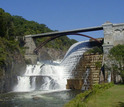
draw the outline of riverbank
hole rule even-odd
[[[95,94],[91,93],[90,91],[88,92],[92,94],[90,95],[91,94],[87,94],[85,99],[82,97],[83,93],[82,95],[80,94],[75,98],[64,106],[65,107],[124,107],[124,85],[115,85],[111,87],[111,88],[96,92]]]

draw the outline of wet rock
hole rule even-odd
[[[35,100],[39,100],[41,98],[36,96],[35,96],[31,99]]]
[[[4,100],[2,99],[0,99],[0,102]]]
[[[39,57],[38,55],[40,61],[49,60],[55,60],[62,59],[64,56],[66,52],[61,50],[59,50],[52,48],[48,48],[42,47],[44,48],[40,49],[39,53]]]

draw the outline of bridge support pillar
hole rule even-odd
[[[34,50],[36,47],[35,43],[32,37],[25,37],[25,46],[24,47],[26,48],[25,53],[25,58],[26,60],[31,62],[32,64],[36,64],[38,56],[35,54],[34,55]]]
[[[105,81],[107,82],[111,82],[111,71],[108,69],[107,68],[111,66],[111,63],[108,56],[109,55],[109,51],[113,46],[113,24],[109,22],[105,22],[107,23],[103,24],[104,36],[103,53],[104,52],[103,58],[103,62],[105,69]]]
[[[104,64],[108,67],[105,67],[106,79],[107,82],[111,82],[112,76],[110,69],[106,69],[111,67],[111,61],[108,56],[109,55],[109,51],[112,47],[117,45],[120,44],[124,44],[124,24],[113,24],[109,22],[106,22],[106,23],[102,25],[103,27],[104,33],[104,37],[103,52],[104,52],[103,59],[103,64]]]

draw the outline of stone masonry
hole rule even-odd
[[[106,23],[101,26],[103,26],[104,34],[104,42],[103,47],[104,55],[104,59],[105,61],[109,59],[106,59],[110,49],[114,46],[118,45],[119,44],[124,44],[124,24],[113,24],[109,22],[106,22]]]
[[[93,87],[91,86],[100,82],[100,80],[104,81],[104,77],[103,79],[104,76],[101,75],[101,71],[102,59],[103,59],[102,55],[96,54],[84,54],[82,58],[80,60],[76,67],[73,71],[73,75],[74,77],[73,79],[69,79],[67,80],[67,84],[66,88],[69,89],[81,89],[83,85],[84,81],[84,76],[87,69],[88,67],[90,70],[90,74],[88,78],[88,81],[87,81],[89,85],[89,88]]]
[[[37,60],[37,56],[38,57],[35,53],[34,55],[34,52],[33,52],[36,47],[35,43],[33,39],[34,38],[29,37],[25,37],[25,46],[24,46],[26,49],[25,55],[25,59],[31,61],[32,64],[36,64]]]
[[[109,55],[109,51],[112,47],[117,45],[120,44],[124,44],[124,23],[120,24],[113,24],[109,22],[106,22],[106,23],[101,26],[103,26],[104,34],[104,39],[103,50],[104,54],[103,59],[103,63],[104,65],[109,67],[111,66],[111,62],[108,56]],[[110,80],[105,81],[107,82],[111,82],[112,78],[112,73],[108,68],[107,70],[105,66],[105,68],[106,78],[110,76],[111,76]]]

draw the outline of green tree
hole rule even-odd
[[[114,47],[110,50],[109,54],[110,53],[110,55],[109,55],[111,60],[113,61],[111,61],[112,63],[112,68],[114,72],[120,74],[120,75],[122,78],[124,84],[124,45],[118,45]]]
[[[3,37],[9,40],[14,40],[15,36],[18,36],[20,44],[22,44],[24,43],[21,38],[26,35],[37,34],[51,32],[55,32],[49,28],[44,24],[40,24],[34,21],[29,21],[20,16],[12,16],[8,13],[7,13],[2,9],[0,7],[0,37]],[[67,50],[73,43],[77,42],[77,41],[69,39],[66,35],[63,37],[61,37],[54,40],[46,44],[45,47],[58,49],[67,51]],[[48,39],[50,37],[47,37],[43,38],[36,38],[36,44],[38,45]],[[19,45],[21,46],[23,45]]]
[[[14,38],[15,34],[15,29],[13,21],[13,17],[8,13],[5,13],[3,9],[0,8],[0,36],[3,37],[7,37],[5,38],[10,39]]]

